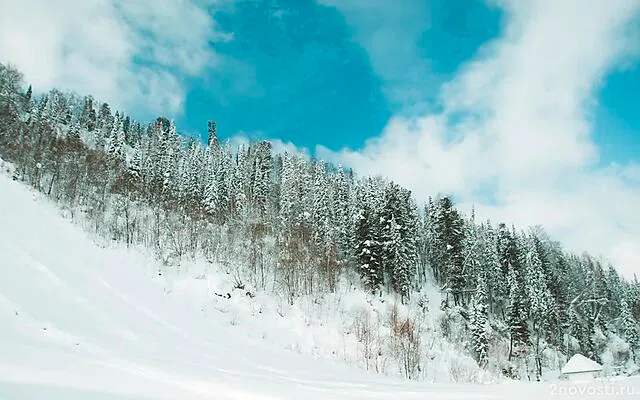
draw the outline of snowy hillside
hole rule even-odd
[[[384,177],[371,177],[295,152],[279,152],[269,140],[235,144],[219,142],[215,121],[209,121],[207,141],[191,140],[181,134],[175,122],[161,116],[147,124],[135,121],[106,103],[56,90],[34,97],[15,68],[0,64],[0,109],[0,157],[16,166],[9,174],[14,181],[29,186],[102,248],[109,248],[130,270],[151,278],[160,293],[199,315],[233,330],[233,335],[259,341],[276,349],[319,358],[384,376],[397,376],[428,383],[497,383],[512,379],[527,381],[554,380],[572,354],[582,354],[600,363],[609,375],[634,374],[640,361],[640,282],[624,280],[613,266],[588,254],[574,255],[539,227],[517,227],[507,221],[481,221],[461,211],[449,195],[417,199],[408,189]]]
[[[263,399],[390,398],[441,399],[468,398],[544,398],[551,394],[549,385],[449,385],[407,382],[371,374],[331,362],[298,355],[277,348],[260,339],[252,340],[241,333],[243,326],[232,326],[222,318],[218,321],[207,318],[199,311],[168,296],[160,283],[152,281],[138,259],[125,252],[99,248],[81,231],[60,216],[55,208],[20,184],[0,173],[0,270],[0,399]]]

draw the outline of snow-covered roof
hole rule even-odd
[[[596,362],[586,357],[581,354],[575,354],[562,369],[562,374],[567,374],[584,372],[602,371],[602,366]]]

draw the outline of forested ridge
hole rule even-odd
[[[587,254],[570,254],[540,228],[519,229],[509,224],[478,220],[457,210],[451,196],[415,200],[410,191],[383,177],[355,176],[352,171],[295,153],[274,153],[270,141],[258,141],[235,147],[218,141],[216,122],[209,122],[207,143],[183,137],[171,119],[160,117],[146,125],[90,97],[54,91],[35,97],[16,69],[0,64],[0,157],[16,165],[13,178],[35,187],[74,216],[86,219],[97,234],[115,242],[152,249],[163,263],[177,266],[184,257],[201,257],[229,268],[260,290],[285,293],[291,303],[299,296],[334,292],[340,282],[349,282],[374,295],[396,293],[403,302],[410,302],[428,281],[436,282],[443,294],[441,307],[452,320],[462,320],[466,348],[482,369],[488,365],[496,349],[506,345],[509,364],[501,367],[504,374],[516,378],[520,365],[526,365],[533,378],[539,378],[548,367],[544,354],[551,349],[567,357],[579,352],[600,362],[610,343],[621,342],[609,362],[622,367],[640,361],[640,282],[624,280],[612,265]]]

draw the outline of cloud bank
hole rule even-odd
[[[547,0],[535,1],[502,0],[492,2],[503,9],[506,22],[501,37],[483,45],[474,58],[463,66],[452,80],[443,85],[440,95],[443,111],[414,118],[394,117],[379,137],[369,140],[362,149],[333,152],[320,147],[316,150],[324,157],[353,167],[362,173],[385,175],[412,189],[419,199],[435,193],[453,194],[463,208],[469,209],[474,203],[479,216],[516,223],[521,226],[540,224],[570,249],[604,255],[628,277],[640,271],[640,187],[638,165],[603,165],[593,140],[593,112],[597,104],[597,91],[608,73],[620,66],[637,61],[639,46],[637,27],[640,3],[633,0]],[[377,11],[364,6],[354,11],[354,2],[332,0],[332,5],[350,14],[357,12],[368,14]]]
[[[141,109],[152,114],[164,113],[179,114],[184,106],[186,80],[219,63],[219,56],[211,50],[210,43],[231,38],[218,30],[209,12],[213,1],[170,0],[155,2],[116,0],[77,1],[73,0],[0,0],[0,60],[17,66],[36,90],[43,91],[56,87],[77,91],[82,94],[89,93],[120,108]]]

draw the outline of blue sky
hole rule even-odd
[[[217,18],[222,28],[234,33],[234,40],[217,46],[216,50],[232,58],[237,71],[227,71],[220,76],[216,70],[192,82],[192,90],[188,93],[184,116],[178,120],[181,127],[190,131],[203,131],[207,119],[216,119],[221,137],[228,137],[242,131],[253,137],[278,138],[308,147],[324,142],[333,147],[360,143],[374,132],[380,132],[390,115],[390,109],[380,90],[380,86],[368,63],[366,53],[350,40],[350,34],[340,14],[334,10],[316,5],[312,2],[293,0],[272,8],[265,2],[245,2],[235,5],[233,12],[219,13]]]
[[[239,61],[240,72],[220,75],[216,70],[206,71],[203,75],[192,80],[186,102],[185,113],[178,121],[184,130],[203,132],[207,119],[217,119],[220,135],[229,137],[242,130],[253,137],[279,138],[313,150],[317,143],[337,151],[343,147],[360,148],[366,139],[378,135],[393,114],[411,110],[419,102],[426,102],[425,107],[436,107],[439,84],[451,77],[461,63],[471,58],[480,45],[499,34],[501,12],[480,2],[471,0],[436,1],[415,13],[411,28],[415,47],[418,51],[415,57],[406,57],[397,48],[401,59],[395,65],[399,74],[390,79],[376,74],[366,50],[354,38],[359,34],[345,19],[344,15],[334,7],[320,5],[313,0],[284,0],[239,3],[231,10],[217,14],[216,18],[223,29],[234,34],[234,40],[216,46],[216,50]],[[399,99],[384,93],[387,85],[413,85],[421,91],[411,99]],[[410,76],[404,76],[404,72],[420,62],[425,67]],[[415,10],[416,0],[397,3],[409,10]],[[391,18],[392,28],[400,28],[405,21]],[[371,24],[386,24],[375,19]]]
[[[438,108],[439,85],[449,80],[464,63],[472,59],[483,45],[500,35],[503,25],[503,10],[478,0],[397,1],[397,8],[410,11],[371,16],[365,26],[391,26],[387,33],[406,40],[404,29],[410,33],[411,55],[404,54],[401,41],[389,56],[398,56],[391,66],[398,74],[378,74],[366,49],[356,38],[371,31],[359,32],[338,8],[319,4],[314,0],[280,0],[236,3],[231,9],[217,10],[215,17],[223,30],[234,34],[233,41],[213,44],[214,50],[234,60],[228,70],[208,69],[189,81],[184,113],[176,120],[184,131],[204,133],[207,119],[218,120],[220,136],[227,138],[241,132],[252,138],[276,138],[313,150],[317,144],[333,150],[361,148],[366,139],[379,135],[392,115]],[[594,138],[599,147],[603,163],[631,161],[640,153],[640,113],[633,96],[640,91],[640,69],[632,67],[608,74],[597,94],[598,107],[593,110],[596,128]],[[388,86],[400,87],[404,85],[416,90],[400,99],[387,91]]]
[[[598,93],[598,106],[594,116],[595,120],[595,139],[599,146],[604,160],[611,162],[625,163],[640,160],[640,103],[637,98],[640,93],[640,68],[635,66],[631,68],[614,72],[607,77]]]

